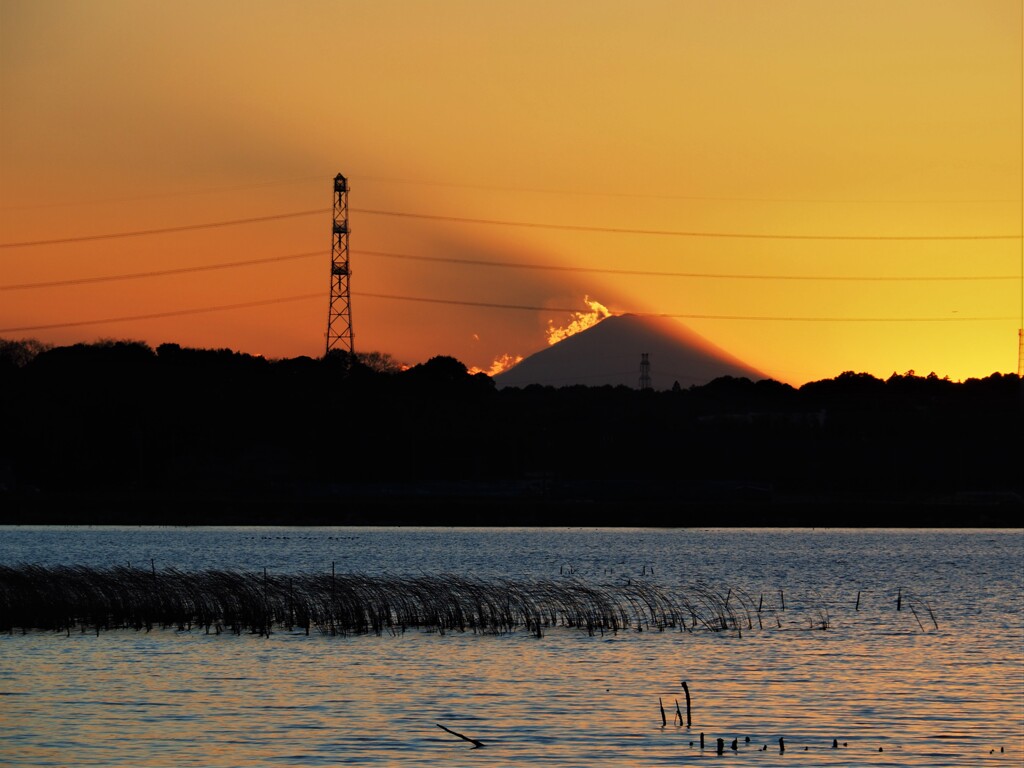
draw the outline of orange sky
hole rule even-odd
[[[501,354],[528,355],[544,346],[549,322],[566,325],[587,296],[612,310],[686,315],[689,327],[762,371],[794,385],[853,369],[883,376],[912,369],[957,378],[1015,371],[1022,300],[1022,13],[1020,0],[837,2],[465,2],[145,3],[0,0],[0,244],[66,238],[315,210],[322,212],[275,221],[156,235],[0,249],[0,336],[56,343],[126,338],[286,357],[323,354],[329,282],[331,178],[340,171],[350,178],[353,324],[357,350],[387,352],[410,364],[444,353],[485,369]],[[599,229],[816,236],[1010,236],[992,240],[761,239],[610,232]],[[297,257],[230,269],[36,288],[10,287],[293,255]],[[359,209],[587,227],[575,230],[402,218],[365,213]],[[269,301],[258,306],[132,321],[71,325],[88,321]],[[519,265],[493,266],[402,258],[383,253]],[[457,302],[551,309],[466,306]],[[626,276],[612,270],[670,273]]]

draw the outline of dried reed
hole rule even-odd
[[[95,631],[123,628],[149,631],[155,627],[266,635],[278,629],[333,634],[401,634],[408,630],[497,634],[525,631],[537,636],[554,627],[577,628],[594,635],[631,630],[736,632],[751,627],[758,608],[750,596],[734,587],[722,589],[703,583],[672,589],[652,582],[631,580],[625,584],[595,584],[564,576],[556,579],[486,580],[451,574],[401,576],[324,573],[280,575],[219,570],[192,572],[125,567],[95,568],[78,566],[50,567],[21,565],[0,567],[0,630]]]

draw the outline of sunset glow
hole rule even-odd
[[[510,368],[515,365],[523,359],[523,357],[509,354],[505,354],[498,357],[493,361],[489,368],[483,369],[474,367],[469,369],[470,374],[483,373],[489,376],[495,376]]]
[[[384,352],[409,365],[447,354],[480,371],[505,355],[525,357],[546,347],[554,330],[580,330],[564,317],[586,294],[599,296],[617,313],[667,315],[771,377],[797,384],[854,369],[882,376],[911,369],[959,379],[1017,370],[1018,328],[1024,325],[1022,9],[1019,0],[868,2],[645,2],[634,8],[617,3],[309,2],[297,8],[258,0],[240,10],[223,4],[5,0],[0,8],[0,337],[63,344],[114,337],[261,353],[273,358],[323,355],[328,305],[332,178],[341,171],[350,181],[353,325],[356,350]]]
[[[612,314],[607,308],[595,300],[592,300],[588,297],[584,297],[584,303],[589,307],[589,311],[583,311],[572,313],[571,318],[566,325],[557,325],[554,320],[548,320],[548,327],[547,340],[549,345],[553,345],[573,335],[589,328]]]

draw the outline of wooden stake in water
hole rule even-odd
[[[267,568],[264,566],[263,573],[263,620],[265,636],[269,637],[270,632],[269,619],[268,592],[267,575]]]
[[[912,603],[909,606],[922,632],[925,631],[922,623]]]
[[[859,611],[859,606],[861,594],[861,590],[858,590],[857,595],[855,607],[855,611]]]
[[[663,726],[663,728],[667,726],[667,721],[665,711],[663,706],[661,697],[659,697],[659,705]]]
[[[897,611],[901,611],[902,596],[902,592],[901,587],[898,591],[897,606]]]
[[[681,684],[685,695],[687,712],[686,715],[686,725],[689,729],[691,725],[691,700],[688,686],[686,681],[682,681]],[[680,722],[682,725],[682,719],[680,715]]]
[[[676,717],[678,720],[679,726],[683,726],[684,722],[680,709],[679,704],[677,699],[675,699],[676,711]]]

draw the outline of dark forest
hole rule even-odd
[[[622,387],[504,388],[447,356],[402,370],[383,354],[269,360],[235,352],[116,341],[47,348],[32,342],[0,341],[0,523],[556,525],[765,526],[1018,526],[1024,523],[1023,383],[1013,374],[957,382],[910,372],[884,379],[853,371],[796,388],[776,381],[723,378],[698,387],[655,392]]]

